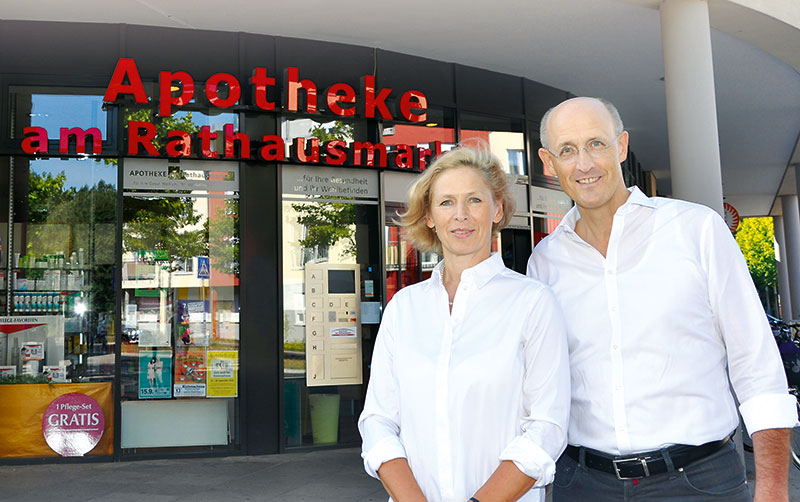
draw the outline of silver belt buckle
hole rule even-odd
[[[647,460],[652,457],[633,457],[629,458],[619,459],[612,460],[616,476],[620,480],[624,480],[639,479],[640,477],[626,477],[621,476],[620,472],[619,463],[626,462],[640,462],[642,466],[644,474],[645,475],[641,477],[648,477],[650,476],[649,470],[647,464]]]

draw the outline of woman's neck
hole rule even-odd
[[[443,283],[448,291],[451,292],[451,300],[457,288],[463,271],[467,269],[475,266],[491,256],[491,251],[487,249],[486,253],[482,252],[474,255],[452,255],[448,253],[444,252],[444,262],[442,272],[442,277]]]

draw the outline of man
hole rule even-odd
[[[546,112],[541,125],[542,148],[538,152],[547,173],[557,176],[562,188],[576,203],[555,231],[536,247],[529,262],[528,273],[551,286],[567,317],[572,383],[572,401],[567,450],[557,463],[554,501],[651,500],[751,500],[744,472],[730,437],[739,421],[728,378],[741,404],[739,410],[753,438],[756,469],[756,502],[787,501],[788,437],[796,418],[795,399],[789,394],[778,352],[742,255],[723,220],[710,208],[682,201],[647,197],[635,187],[626,190],[619,165],[627,156],[629,136],[612,104],[593,98],[573,98]]]

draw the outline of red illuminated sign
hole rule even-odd
[[[317,84],[309,79],[302,79],[298,67],[289,67],[284,71],[282,105],[285,111],[312,114],[319,113],[320,102],[335,116],[377,118],[385,120],[397,120],[386,101],[392,96],[392,88],[377,88],[374,75],[362,76],[359,96],[353,87],[345,83],[333,83],[319,97]],[[340,165],[347,163],[354,165],[424,169],[429,159],[441,154],[441,142],[431,142],[430,149],[398,144],[391,153],[384,144],[354,141],[350,144],[337,140],[322,143],[317,139],[294,138],[290,147],[290,156],[295,162]],[[177,158],[192,156],[193,152],[200,158],[251,159],[251,139],[246,133],[234,131],[232,123],[224,126],[224,150],[221,154],[211,150],[211,142],[219,136],[204,125],[195,135],[179,130],[168,131],[166,144],[161,152],[155,145],[156,127],[152,122],[130,121],[128,125],[127,154]],[[197,91],[193,77],[185,71],[161,71],[159,75],[158,98],[160,117],[170,116],[193,100]],[[107,103],[116,102],[122,96],[131,96],[136,103],[147,104],[150,100],[134,59],[121,57],[112,75],[103,99]],[[212,107],[227,109],[239,103],[242,92],[241,84],[235,76],[227,73],[217,73],[208,78],[201,90]],[[61,128],[58,154],[68,154],[70,142],[74,140],[77,154],[87,153],[87,144],[91,149],[91,154],[102,154],[102,134],[96,127],[85,130],[77,128]],[[427,121],[427,98],[420,90],[408,90],[401,95],[396,105],[398,118],[413,123],[421,123]],[[249,80],[255,105],[259,110],[274,111],[278,108],[268,97],[268,89],[276,86],[276,78],[269,76],[267,68],[257,66]],[[42,127],[25,127],[21,145],[24,152],[30,154],[48,154],[48,132]],[[280,136],[265,135],[256,154],[265,161],[285,161],[285,142]]]

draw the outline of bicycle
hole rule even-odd
[[[788,324],[777,318],[767,315],[772,332],[778,346],[789,386],[789,391],[796,399],[798,417],[800,421],[800,339],[797,335],[797,326]],[[792,429],[790,445],[792,464],[800,470],[800,425]],[[749,450],[752,451],[752,445]]]

